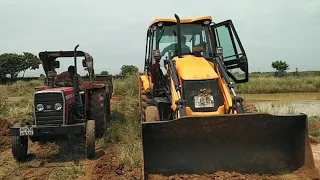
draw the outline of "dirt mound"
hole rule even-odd
[[[150,174],[148,177],[149,180],[183,180],[187,179],[192,180],[199,180],[197,179],[206,180],[213,180],[211,179],[222,180],[228,179],[237,180],[248,180],[246,179],[255,180],[262,180],[260,179],[269,180],[287,179],[312,180],[319,180],[320,178],[319,172],[315,170],[312,170],[304,166],[299,169],[291,174],[274,175],[270,175],[248,174],[242,174],[234,172],[225,172],[219,171],[215,173],[211,174],[198,175],[194,174],[189,175],[185,174],[181,175],[165,176],[157,174]]]
[[[108,148],[104,151],[104,155],[95,161],[90,163],[86,166],[86,175],[83,177],[78,178],[80,179],[105,180],[112,179],[116,179],[125,180],[129,179],[142,180],[142,177],[141,170],[137,168],[130,168],[127,166],[121,163],[116,157],[112,150]]]
[[[2,152],[7,149],[10,148],[11,144],[11,139],[9,135],[10,131],[10,127],[13,125],[6,120],[7,119],[0,118],[0,152]]]
[[[110,99],[110,104],[114,104],[120,101],[121,100],[117,97],[112,97],[111,101]]]

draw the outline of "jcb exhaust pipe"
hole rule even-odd
[[[176,14],[175,13],[175,17],[177,21],[177,34],[178,48],[178,57],[181,58],[182,58],[182,55],[181,48],[182,50],[181,45],[181,32],[180,23],[180,19],[178,15]]]

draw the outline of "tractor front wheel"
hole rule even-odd
[[[93,158],[95,155],[95,121],[93,120],[88,120],[86,126],[86,154],[87,158]]]
[[[28,136],[13,136],[12,139],[12,153],[14,158],[18,161],[24,161],[26,159],[28,148]]]

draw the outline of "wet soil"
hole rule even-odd
[[[120,162],[115,153],[112,149],[116,149],[112,147],[108,147],[104,152],[104,155],[97,159],[94,163],[86,165],[86,175],[78,178],[78,179],[82,180],[86,179],[99,180],[131,180],[138,180],[142,179],[142,174],[141,169],[137,168],[131,168],[121,163]]]

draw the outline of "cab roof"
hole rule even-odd
[[[182,18],[180,19],[180,23],[192,23],[198,21],[202,21],[209,20],[210,22],[212,21],[212,17],[210,16],[198,16],[200,17],[192,18]],[[167,23],[165,22],[170,23],[177,23],[176,19],[174,18],[157,18],[153,20],[153,21],[149,26],[149,28],[153,26],[153,25],[158,23],[160,22]]]

